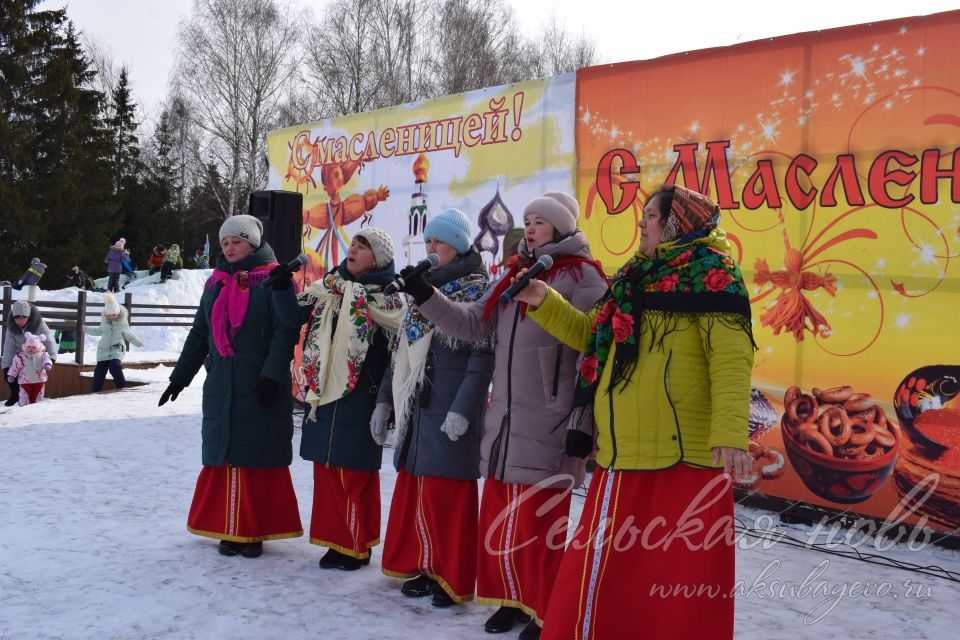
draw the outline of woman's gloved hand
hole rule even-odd
[[[282,291],[290,289],[293,283],[293,274],[288,270],[285,271],[286,267],[285,265],[278,265],[271,270],[268,274],[268,277],[273,277],[282,273],[282,275],[272,282],[269,286],[273,289],[278,291]]]
[[[594,439],[591,435],[581,431],[572,429],[567,431],[564,452],[568,457],[585,458],[594,450]]]
[[[262,407],[271,407],[276,405],[278,399],[280,387],[276,381],[262,376],[258,381],[255,391],[257,398],[257,403]]]
[[[378,403],[375,408],[371,418],[371,436],[376,443],[381,446],[387,441],[388,421],[392,407],[389,403]]]
[[[463,416],[453,412],[449,412],[446,417],[440,428],[442,432],[446,433],[450,440],[455,442],[466,433],[469,427],[469,420]]]
[[[411,275],[414,269],[412,266],[406,266],[399,274],[404,281],[404,286],[399,290],[410,295],[414,300],[417,305],[423,304],[434,294],[434,288],[426,273],[422,273],[415,275]]]
[[[171,382],[162,394],[158,403],[158,406],[163,406],[168,400],[172,402],[176,400],[180,392],[182,392],[184,388],[183,386],[177,383]]]

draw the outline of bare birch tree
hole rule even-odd
[[[103,93],[108,102],[111,96],[119,78],[120,69],[115,62],[113,53],[108,45],[101,39],[84,34],[81,40],[83,48],[91,67],[96,73],[92,76],[90,84],[92,88]]]
[[[188,106],[194,123],[204,132],[203,151],[204,160],[216,166],[227,188],[219,206],[223,217],[243,212],[247,193],[264,185],[267,174],[265,136],[270,125],[276,121],[286,82],[299,62],[296,53],[300,36],[298,18],[272,0],[195,0],[191,17],[180,24],[174,76],[174,88]]]
[[[371,15],[376,0],[335,0],[326,7],[318,22],[312,23],[308,29],[307,52],[307,75],[310,89],[322,117],[367,111],[377,107],[376,94],[379,83],[373,64],[374,33],[371,24]]]
[[[437,44],[432,49],[431,73],[435,95],[446,95],[521,80],[528,78],[523,55],[524,43],[513,18],[512,8],[503,0],[444,0],[435,10],[431,40]]]
[[[526,61],[529,77],[538,78],[572,72],[598,63],[596,44],[584,35],[576,36],[568,31],[555,15],[543,26],[539,34],[528,41],[526,51]]]

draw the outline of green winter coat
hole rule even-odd
[[[249,304],[243,322],[231,342],[235,356],[221,357],[214,344],[211,328],[212,307],[222,288],[220,284],[205,288],[193,323],[170,381],[187,387],[201,366],[206,364],[207,374],[203,389],[202,414],[202,464],[206,466],[267,467],[288,466],[292,461],[292,439],[293,431],[290,365],[299,331],[283,324],[277,317],[270,292],[251,280]],[[276,261],[274,251],[264,242],[252,255],[232,265],[219,255],[216,268],[231,274]],[[270,408],[258,404],[255,389],[261,376],[277,382],[280,388],[277,403]],[[286,294],[294,298],[295,292],[291,288]]]
[[[97,347],[97,361],[101,362],[116,359],[123,361],[126,351],[126,341],[142,347],[144,343],[131,332],[128,322],[128,313],[125,307],[121,306],[119,318],[115,321],[109,320],[105,314],[101,314],[101,324],[97,327],[91,327],[84,330],[87,335],[100,336],[101,339]]]

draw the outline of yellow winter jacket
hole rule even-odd
[[[662,348],[651,348],[651,334],[643,329],[648,323],[641,323],[638,364],[626,387],[607,393],[614,357],[615,342],[600,378],[594,406],[594,415],[598,436],[598,465],[617,470],[648,470],[668,468],[679,462],[706,467],[720,467],[712,462],[712,448],[720,446],[748,450],[748,427],[753,349],[750,336],[741,330],[703,316],[695,320],[682,320],[677,330],[666,334]],[[528,316],[563,343],[581,352],[586,349],[596,311],[586,314],[573,307],[561,296],[550,290],[540,308],[528,310]]]

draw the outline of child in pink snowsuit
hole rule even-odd
[[[35,335],[29,332],[24,332],[25,341],[21,352],[15,355],[8,371],[8,382],[16,381],[19,385],[19,406],[35,403],[43,399],[44,395],[45,384],[48,378],[48,371],[53,368],[53,363],[44,346],[45,335]]]

